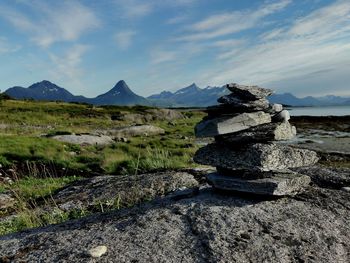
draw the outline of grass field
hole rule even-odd
[[[196,111],[182,111],[184,118],[171,121],[167,120],[154,120],[146,123],[165,129],[165,135],[131,137],[125,142],[116,142],[106,146],[82,146],[60,142],[44,136],[48,134],[75,133],[89,133],[99,130],[109,129],[135,124],[127,120],[120,120],[120,116],[131,114],[142,115],[151,108],[139,106],[133,107],[120,107],[116,106],[96,107],[90,105],[56,102],[45,102],[2,100],[0,104],[0,172],[2,177],[10,177],[14,183],[0,182],[0,193],[13,192],[18,202],[15,208],[1,211],[2,218],[15,212],[18,216],[12,221],[0,222],[0,234],[12,232],[26,228],[64,221],[70,216],[63,215],[38,219],[33,216],[30,212],[37,198],[49,198],[53,192],[82,177],[94,174],[133,174],[168,169],[173,169],[193,166],[192,157],[197,148],[193,132],[194,125],[203,117],[203,113]]]

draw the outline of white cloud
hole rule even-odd
[[[10,53],[18,51],[21,47],[18,45],[11,45],[8,40],[8,39],[4,37],[0,37],[0,54]]]
[[[322,72],[323,77],[328,74],[336,74],[328,72],[343,72],[341,77],[337,75],[338,78],[342,78],[344,85],[338,89],[345,89],[345,83],[349,83],[350,79],[349,75],[344,73],[344,68],[348,67],[350,60],[350,1],[337,1],[337,2],[317,10],[306,16],[298,19],[290,27],[276,28],[260,36],[263,41],[259,43],[259,39],[252,39],[250,45],[247,44],[244,49],[235,52],[236,48],[232,48],[232,54],[226,53],[231,51],[222,52],[219,56],[223,60],[220,67],[215,70],[206,71],[202,72],[203,82],[218,84],[222,84],[233,81],[241,82],[249,84],[262,84],[277,83],[281,84],[285,80],[286,86],[292,86],[286,82],[294,79],[310,77],[311,73],[316,72]],[[307,91],[304,86],[294,88],[296,93],[305,94]],[[317,88],[331,91],[332,87],[325,87],[320,80]],[[333,69],[330,71],[325,69]],[[314,78],[314,86],[316,82]]]
[[[82,35],[99,26],[100,22],[93,12],[93,11],[76,1],[65,1],[50,6],[42,1],[27,3],[27,8],[31,8],[31,10],[36,15],[31,17],[27,14],[25,14],[14,9],[2,6],[0,10],[0,16],[4,18],[12,24],[17,29],[30,35],[31,40],[41,47],[48,47],[54,43],[65,41],[75,41]]]
[[[278,2],[269,3],[262,6],[256,10],[251,10],[228,12],[223,13],[210,16],[201,21],[194,24],[188,27],[186,30],[192,32],[176,38],[176,40],[181,41],[201,41],[211,39],[228,35],[252,28],[256,26],[261,20],[267,16],[279,11],[283,9],[291,3],[291,0],[282,0]]]
[[[136,32],[131,30],[124,30],[126,31],[121,31],[115,34],[114,36],[114,40],[115,40],[117,44],[120,49],[124,50],[128,49],[131,44],[132,44],[132,40],[133,38],[136,34]]]
[[[177,52],[173,51],[169,51],[157,49],[151,52],[151,63],[154,64],[158,64],[166,62],[173,61],[177,59]]]
[[[48,54],[51,60],[52,68],[50,71],[51,74],[54,79],[69,82],[67,83],[72,83],[79,86],[80,82],[79,80],[81,76],[82,76],[84,72],[81,67],[82,56],[88,51],[90,47],[86,45],[74,45],[73,47],[68,49],[63,55],[59,55],[51,53]]]

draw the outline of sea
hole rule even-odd
[[[287,110],[289,111],[291,116],[343,116],[350,115],[350,106],[325,106],[321,107],[288,107]]]

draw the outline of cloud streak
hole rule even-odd
[[[117,45],[121,50],[125,50],[129,48],[131,46],[133,38],[136,34],[136,32],[132,30],[124,30],[126,31],[121,31],[115,34],[114,37],[115,42],[116,40]]]
[[[201,21],[189,26],[187,29],[187,31],[191,32],[184,35],[176,38],[177,41],[201,41],[220,37],[225,36],[243,31],[254,27],[264,18],[272,14],[282,10],[288,6],[291,2],[291,0],[283,0],[279,2],[276,2],[261,6],[259,9],[255,10],[235,11],[222,13],[210,16]]]
[[[5,6],[1,6],[0,11],[0,16],[9,22],[17,29],[29,35],[31,40],[36,44],[41,47],[47,48],[57,42],[74,41],[91,30],[96,28],[100,25],[100,21],[90,9],[76,1],[64,1],[58,4],[56,3],[54,7],[49,5],[42,1],[37,1],[29,4],[25,8],[30,8],[34,12],[35,16],[30,16],[12,8]]]

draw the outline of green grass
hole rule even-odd
[[[82,146],[59,142],[41,135],[52,135],[76,133],[87,133],[105,129],[110,129],[134,124],[127,121],[122,121],[120,117],[126,114],[144,114],[150,107],[137,106],[133,107],[108,106],[96,107],[91,105],[56,102],[46,102],[1,100],[0,107],[0,172],[12,177],[14,181],[12,185],[0,183],[0,194],[9,191],[15,194],[18,203],[12,210],[0,212],[0,217],[13,212],[18,216],[9,221],[0,221],[0,235],[18,231],[33,227],[62,222],[69,219],[84,216],[89,212],[83,210],[65,213],[56,208],[54,212],[36,214],[35,209],[36,203],[51,199],[51,195],[59,189],[71,183],[81,176],[88,175],[92,173],[109,174],[137,174],[166,169],[173,169],[193,166],[192,157],[197,148],[193,131],[194,125],[202,119],[204,113],[184,111],[185,118],[172,121],[154,121],[147,123],[165,129],[165,135],[130,137],[127,142],[117,142],[107,146]],[[117,209],[128,204],[132,205],[131,201],[115,199],[112,203],[98,204],[97,211],[102,211],[106,209]]]

